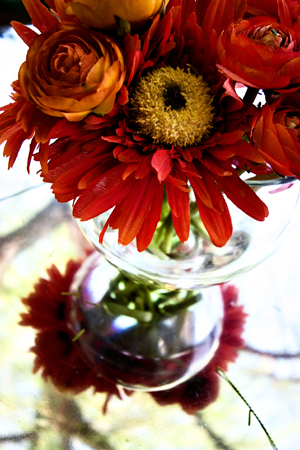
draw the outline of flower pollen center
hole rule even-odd
[[[180,110],[186,106],[186,100],[181,91],[180,86],[181,85],[175,84],[174,85],[170,85],[166,87],[163,93],[164,102],[166,107],[170,107],[173,110]]]
[[[161,67],[140,78],[131,100],[131,107],[132,119],[136,126],[138,132],[150,136],[155,143],[184,147],[200,143],[202,139],[207,138],[212,127],[214,115],[212,106],[213,100],[208,86],[201,77],[179,68]]]

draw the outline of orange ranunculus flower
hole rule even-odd
[[[66,10],[67,14],[73,14],[83,23],[91,27],[106,29],[115,29],[116,27],[115,15],[127,21],[135,28],[137,28],[160,11],[163,5],[163,0],[67,0],[67,5]]]
[[[267,104],[262,107],[253,132],[253,141],[269,164],[281,175],[288,176],[295,176],[300,179],[300,91],[278,98],[272,104]]]
[[[37,36],[29,47],[26,60],[20,68],[19,75],[20,86],[28,102],[33,103],[46,114],[57,117],[64,117],[70,121],[79,121],[91,113],[103,115],[111,111],[113,107],[117,93],[122,86],[125,76],[125,68],[122,53],[119,47],[113,39],[102,34],[79,25],[61,22],[49,31]]]
[[[291,89],[300,83],[300,35],[296,30],[291,29],[268,17],[257,17],[231,24],[227,30],[221,34],[218,43],[218,55],[220,63],[217,66],[227,77],[233,80],[258,89],[273,89],[277,90],[285,88]]]

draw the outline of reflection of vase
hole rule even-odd
[[[101,257],[94,252],[87,260],[76,276],[71,290],[76,292],[80,285],[80,297],[76,298],[70,316],[70,326],[75,336],[82,330],[86,330],[78,340],[78,345],[87,362],[103,376],[126,387],[150,391],[170,388],[198,373],[210,360],[217,348],[222,327],[223,306],[219,288],[215,287],[196,294],[194,301],[188,307],[182,303],[181,291],[173,291],[173,295],[160,305],[160,313],[144,312],[144,317],[130,316],[121,308],[119,313],[111,309],[115,305],[108,294],[110,281],[118,273]],[[168,312],[168,306],[174,309]]]
[[[99,233],[106,219],[102,216],[81,225],[83,232],[93,245],[112,265],[107,264],[101,257],[93,255],[74,280],[72,292],[77,292],[70,315],[70,327],[75,337],[80,335],[78,345],[87,362],[103,376],[131,389],[158,390],[172,387],[196,374],[208,363],[217,348],[222,327],[223,306],[219,287],[215,285],[228,281],[252,268],[272,253],[278,246],[289,227],[298,202],[299,192],[298,182],[293,179],[278,179],[270,181],[248,182],[269,208],[269,216],[264,223],[253,220],[231,204],[230,209],[233,222],[233,236],[225,247],[219,248],[212,245],[207,235],[192,233],[187,243],[178,245],[162,258],[150,248],[140,254],[133,243],[123,248],[117,244],[117,231],[107,230],[102,246],[98,242]],[[133,300],[116,308],[116,303],[109,295],[109,281],[115,278],[119,272],[111,266],[117,267],[136,284],[138,290],[130,293]],[[155,314],[150,311],[152,307],[140,310],[135,297],[140,286],[159,297],[161,291],[168,292],[171,310],[160,310],[154,301]],[[197,292],[191,305],[182,300],[188,291]]]

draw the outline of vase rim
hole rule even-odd
[[[251,187],[255,187],[253,186],[259,187],[277,185],[281,185],[289,183],[292,183],[298,179],[294,177],[284,176],[286,177],[270,178],[261,179],[257,178],[243,180]]]

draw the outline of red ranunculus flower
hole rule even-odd
[[[279,90],[284,88],[289,90],[298,88],[300,81],[300,35],[297,31],[271,18],[265,17],[254,17],[231,24],[227,30],[222,33],[218,41],[218,46],[217,50],[220,63],[216,65],[226,76],[233,80],[258,89],[272,89]],[[286,22],[291,25],[291,16],[287,14]]]
[[[258,117],[253,133],[253,140],[255,144],[260,150],[264,157],[280,175],[300,177],[300,92],[299,91],[283,96],[269,104],[263,106]]]

